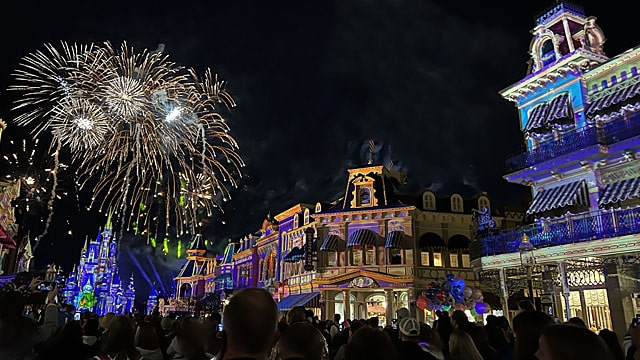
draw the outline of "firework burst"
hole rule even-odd
[[[22,112],[15,119],[19,125],[34,125],[35,132],[49,131],[53,137],[53,146],[70,150],[80,185],[93,191],[92,206],[104,211],[114,211],[124,227],[148,228],[162,216],[166,235],[172,227],[178,235],[195,232],[203,217],[212,216],[215,209],[230,198],[229,185],[234,187],[244,164],[237,152],[238,146],[218,108],[231,109],[236,104],[221,82],[208,68],[201,80],[194,70],[177,65],[160,52],[136,52],[124,42],[118,49],[107,42],[103,45],[71,46],[63,43],[62,52],[47,44],[45,52],[37,52],[26,56],[15,74],[18,84],[8,89],[23,93],[14,109]]]
[[[70,195],[74,187],[73,181],[69,177],[66,164],[58,162],[56,167],[56,152],[47,147],[41,147],[39,139],[23,139],[18,141],[12,140],[8,142],[8,154],[2,155],[2,175],[5,180],[20,182],[20,195],[16,200],[16,206],[21,227],[26,228],[35,236],[47,233],[54,212],[53,207],[54,201],[62,199]],[[62,180],[62,187],[58,186],[59,180]]]

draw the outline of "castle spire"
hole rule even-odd
[[[105,226],[105,230],[111,230],[113,229],[112,222],[112,213],[113,212],[109,211],[106,224]]]

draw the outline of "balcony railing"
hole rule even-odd
[[[600,129],[592,126],[574,130],[564,134],[558,138],[551,139],[540,143],[536,148],[522,152],[510,157],[506,161],[506,168],[507,172],[511,172],[523,169],[557,157],[563,155],[571,153],[584,148],[598,144],[609,145],[636,136],[640,135],[640,112],[636,112],[629,114],[628,118],[619,118],[607,123]]]
[[[527,234],[531,243],[537,248],[542,248],[566,244],[586,242],[594,240],[612,238],[627,235],[640,233],[640,207],[635,208],[611,210],[603,210],[572,215],[550,220],[539,220],[535,223],[518,229],[508,229],[492,233],[470,243],[470,254],[472,259],[487,256],[518,252],[518,248],[523,233]]]

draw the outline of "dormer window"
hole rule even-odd
[[[378,201],[376,197],[376,190],[374,187],[375,179],[367,175],[357,174],[350,182],[351,191],[349,196],[351,200],[349,204],[351,208],[357,208],[374,207],[378,206]]]
[[[489,209],[490,209],[490,204],[489,199],[485,196],[480,196],[478,200],[478,209],[482,211],[484,208]]]
[[[457,194],[453,194],[451,198],[451,211],[454,212],[463,212],[463,201],[461,196]]]
[[[436,207],[435,196],[432,192],[428,191],[423,194],[423,209],[428,210],[436,210]]]
[[[293,229],[297,229],[299,226],[299,215],[297,214],[295,214],[293,220]]]
[[[304,212],[304,225],[305,225],[309,224],[310,220],[310,213],[309,209],[305,209]]]

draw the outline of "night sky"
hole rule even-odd
[[[99,43],[109,41],[118,45],[125,40],[138,51],[155,48],[162,42],[171,60],[202,73],[209,66],[225,81],[238,106],[226,115],[247,166],[244,179],[222,215],[213,220],[207,231],[209,239],[221,242],[256,231],[268,212],[275,214],[298,202],[330,201],[340,197],[346,178],[346,169],[366,162],[367,140],[373,138],[377,142],[376,162],[393,163],[408,173],[407,192],[428,189],[445,192],[462,187],[488,192],[495,204],[521,206],[528,202],[528,189],[503,181],[505,158],[521,149],[522,139],[514,105],[500,98],[499,91],[525,76],[534,18],[554,1],[509,2],[392,0],[370,1],[172,1],[83,2],[20,1],[3,10],[0,28],[3,38],[0,60],[0,115],[10,126],[3,135],[0,151],[7,152],[7,139],[24,137],[24,130],[12,124],[12,94],[6,91],[21,57],[49,42]],[[68,270],[75,261],[86,235],[95,236],[105,216],[80,211],[69,201],[57,205],[53,227],[36,252],[36,267],[55,261]],[[640,37],[632,36],[639,6],[624,0],[576,2],[597,18],[607,38],[604,51],[611,57],[640,43]],[[180,262],[155,253],[140,244],[126,245],[138,259],[154,258],[162,277],[178,266]],[[120,257],[130,264],[127,254]]]

